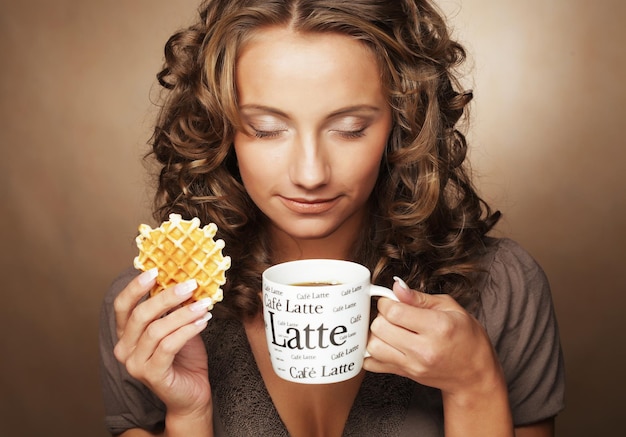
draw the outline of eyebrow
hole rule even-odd
[[[362,105],[354,105],[339,109],[330,113],[326,118],[331,119],[340,116],[357,112],[379,113],[381,109],[375,106],[364,104]],[[290,118],[288,114],[278,109],[269,106],[253,104],[247,104],[240,107],[241,111],[256,110],[276,115],[285,118]]]

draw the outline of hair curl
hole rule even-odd
[[[353,253],[353,259],[369,267],[375,283],[390,284],[394,275],[402,276],[413,287],[433,293],[448,293],[466,306],[476,302],[479,294],[473,283],[486,234],[499,218],[477,194],[464,167],[467,149],[465,137],[456,127],[472,97],[472,92],[462,92],[453,72],[465,59],[464,47],[451,39],[442,15],[429,0],[208,0],[201,5],[199,20],[189,27],[174,34],[165,45],[165,65],[157,76],[166,93],[151,141],[153,154],[160,165],[154,215],[160,222],[173,212],[218,224],[218,236],[227,242],[226,250],[234,261],[225,287],[224,302],[214,310],[240,319],[258,313],[262,271],[271,264],[272,255],[265,224],[266,219],[248,196],[239,176],[232,143],[239,122],[235,84],[235,64],[242,45],[260,28],[268,26],[287,26],[299,32],[332,32],[347,35],[367,45],[377,57],[393,114],[393,126],[377,183],[370,199],[370,222]]]

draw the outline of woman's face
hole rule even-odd
[[[391,111],[381,84],[380,73],[375,57],[366,46],[348,37],[337,34],[299,34],[283,28],[271,28],[259,31],[243,49],[238,60],[236,77],[240,112],[245,130],[236,134],[234,142],[241,177],[249,195],[262,212],[270,219],[273,237],[303,240],[354,241],[365,217],[367,200],[376,182],[381,160],[391,128]]]

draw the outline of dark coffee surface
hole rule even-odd
[[[309,286],[314,287],[319,286],[340,285],[342,284],[338,282],[303,282],[299,283],[294,283],[289,285],[296,286]]]

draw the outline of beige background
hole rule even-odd
[[[0,24],[0,259],[2,300],[0,306],[0,434],[11,436],[104,436],[98,379],[97,322],[100,300],[111,278],[133,259],[135,227],[148,218],[149,188],[141,161],[154,113],[150,100],[166,37],[195,13],[196,0],[88,0],[0,0]],[[626,402],[624,328],[626,237],[625,163],[626,145],[623,132],[626,101],[625,73],[626,5],[622,0],[444,0],[442,5],[451,16],[456,35],[469,46],[472,71],[466,82],[475,90],[471,132],[472,156],[480,187],[487,198],[506,214],[498,233],[516,238],[541,262],[551,279],[567,362],[568,378],[568,407],[558,420],[559,436],[615,435]]]

